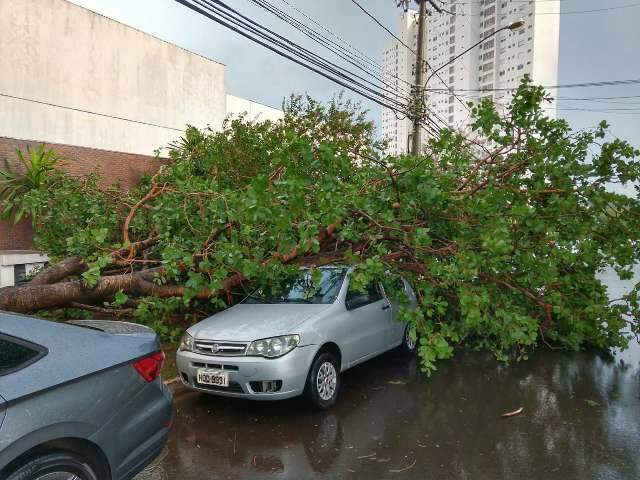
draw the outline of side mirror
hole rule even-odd
[[[352,296],[347,299],[345,303],[347,310],[353,310],[361,307],[366,305],[371,302],[368,294],[364,293],[365,294],[357,294]]]

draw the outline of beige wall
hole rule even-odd
[[[218,129],[227,113],[223,65],[212,61],[63,0],[0,0],[0,93],[170,127],[174,129],[143,125],[0,96],[0,136],[41,141],[147,155],[181,136],[180,130],[188,123],[200,127],[209,125]]]
[[[283,111],[278,109],[242,98],[230,95],[227,95],[227,115],[236,117],[239,115],[246,114],[248,120],[262,121],[267,120],[275,121],[283,117]]]

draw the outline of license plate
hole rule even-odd
[[[222,371],[216,370],[202,369],[198,369],[197,374],[197,381],[199,384],[216,386],[223,387],[229,387],[229,378],[228,373]]]

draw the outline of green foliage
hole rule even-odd
[[[38,189],[29,190],[20,197],[34,204],[38,246],[58,258],[81,254],[90,264],[84,280],[93,285],[110,267],[110,254],[124,246],[122,227],[133,206],[153,190],[161,192],[135,211],[128,232],[132,242],[158,236],[158,242],[130,267],[135,270],[161,266],[163,271],[155,280],[158,285],[184,285],[181,298],[141,298],[135,317],[169,338],[180,332],[165,319],[179,317],[189,322],[225,307],[236,292],[207,296],[201,292],[223,292],[224,281],[240,273],[255,287],[267,288],[288,282],[300,264],[317,265],[329,262],[359,266],[353,280],[359,288],[380,279],[403,304],[402,316],[419,338],[419,349],[425,371],[435,370],[438,361],[450,358],[460,343],[489,351],[502,361],[523,360],[534,347],[544,343],[573,350],[589,345],[604,349],[628,345],[628,325],[637,333],[640,315],[638,290],[611,304],[599,274],[610,268],[627,279],[640,256],[640,204],[637,199],[617,193],[610,186],[617,183],[637,185],[640,175],[639,152],[621,139],[609,139],[605,123],[592,130],[573,132],[566,122],[544,116],[545,91],[524,82],[505,113],[487,100],[473,107],[473,141],[452,130],[431,141],[424,157],[388,157],[373,137],[373,126],[356,106],[339,98],[326,106],[307,98],[293,97],[287,104],[283,121],[254,123],[242,118],[228,121],[221,132],[189,128],[183,139],[171,147],[171,163],[127,195],[101,185],[95,174],[78,179],[52,173]],[[417,292],[420,308],[412,311],[392,279],[399,274],[410,280]],[[122,292],[112,300],[122,306],[130,297]],[[336,225],[334,236],[318,236],[330,225]]]
[[[20,150],[16,150],[17,157],[21,164],[22,171],[14,171],[6,165],[7,170],[0,170],[0,218],[5,219],[13,218],[13,223],[17,223],[28,214],[34,221],[39,208],[42,196],[37,194],[42,193],[44,186],[51,183],[60,160],[53,150],[46,150],[44,144],[35,148],[27,147],[27,153],[26,157]]]
[[[178,343],[185,329],[178,327],[171,327],[167,319],[171,316],[179,315],[184,310],[181,299],[177,298],[164,299],[162,300],[149,298],[140,302],[135,311],[134,317],[136,321],[153,329],[163,341]],[[118,302],[118,294],[115,301]],[[122,295],[119,300],[122,300]]]

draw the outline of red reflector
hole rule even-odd
[[[133,365],[134,367],[146,382],[151,382],[159,376],[164,362],[165,357],[164,353],[160,351],[137,361]]]

